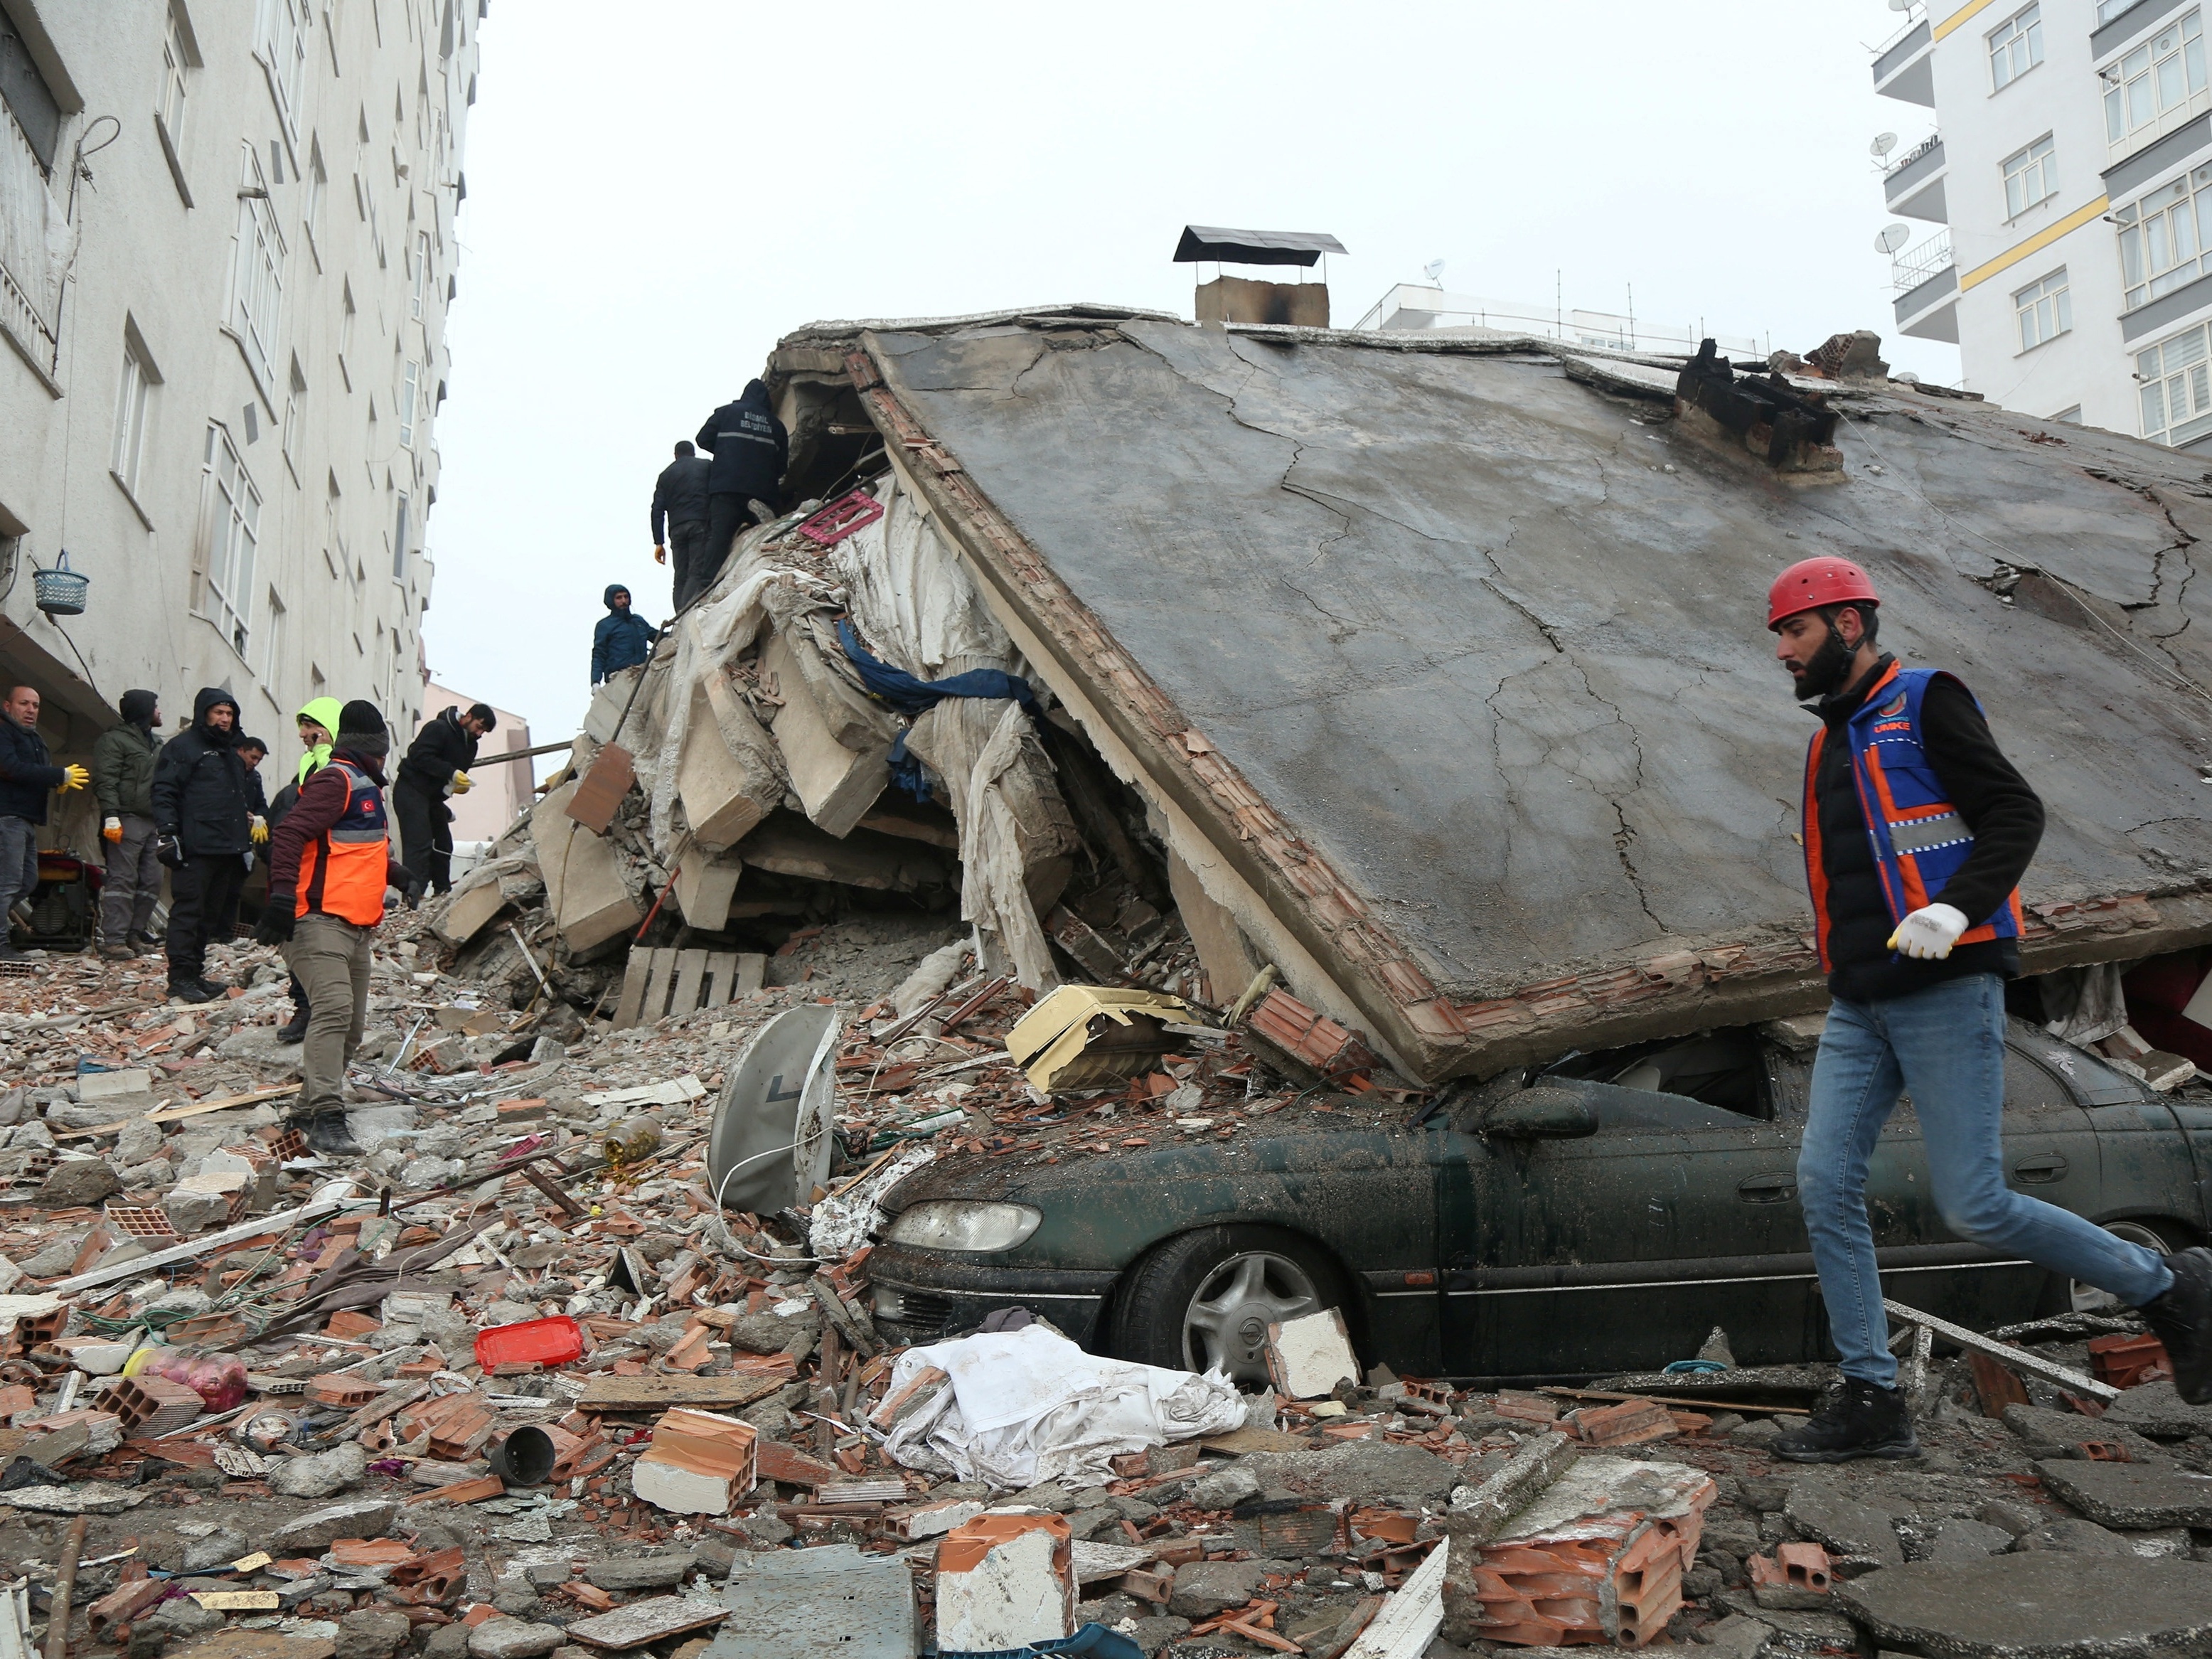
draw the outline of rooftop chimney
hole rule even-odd
[[[1329,303],[1325,267],[1322,282],[1273,283],[1218,274],[1214,281],[1197,285],[1194,316],[1201,323],[1275,324],[1326,328],[1329,325]],[[1179,263],[1212,262],[1312,267],[1329,254],[1347,252],[1334,236],[1318,233],[1285,233],[1186,226],[1173,258]]]

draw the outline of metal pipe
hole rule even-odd
[[[62,1559],[52,1598],[44,1659],[68,1659],[68,1633],[75,1583],[89,1523],[87,1516],[80,1515],[72,1519],[64,1535]]]

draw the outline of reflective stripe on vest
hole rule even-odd
[[[1975,844],[1972,832],[1945,795],[1922,742],[1921,710],[1927,687],[1943,671],[1902,668],[1893,663],[1846,723],[1853,776],[1887,908],[1893,923],[1939,898],[1948,881],[1965,864]],[[1829,729],[1824,722],[1808,744],[1802,816],[1808,885],[1816,917],[1816,943],[1822,969],[1832,969],[1828,885],[1823,864],[1816,793],[1817,775]],[[2015,890],[1994,915],[1968,927],[1960,944],[2020,937],[2022,921],[2019,894]]]
[[[387,886],[389,837],[383,791],[364,773],[346,760],[333,757],[327,767],[343,776],[349,793],[346,805],[332,829],[307,843],[303,849],[295,915],[325,914],[363,927],[375,926],[383,917],[383,895]]]

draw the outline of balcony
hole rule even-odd
[[[1941,223],[1948,223],[1945,190],[1947,164],[1941,134],[1930,136],[1891,166],[1885,175],[1885,201],[1891,210],[1899,216]]]
[[[1944,233],[1899,256],[1893,263],[1893,311],[1899,331],[1912,337],[1957,343],[1959,339],[1956,310],[1960,289],[1949,234]]]
[[[1931,108],[1936,105],[1932,73],[1933,32],[1924,15],[1907,24],[1905,28],[1878,49],[1872,71],[1876,94]]]
[[[63,208],[49,191],[46,173],[28,139],[10,113],[0,106],[0,199],[17,203],[21,210],[0,214],[0,332],[57,396],[58,325],[70,234]]]

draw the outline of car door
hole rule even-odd
[[[1480,1135],[1473,1121],[1452,1123],[1438,1136],[1438,1230],[1446,1370],[1457,1376],[1528,1376],[1649,1368],[1693,1354],[1716,1323],[1727,1328],[1744,1363],[1799,1357],[1808,1340],[1810,1265],[1801,1261],[1777,1273],[1772,1258],[1804,1249],[1794,1194],[1795,1142],[1780,1125],[1665,1091],[1576,1079],[1561,1083],[1596,1108],[1597,1132],[1579,1139],[1511,1140]]]

